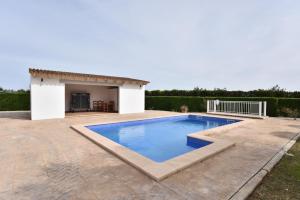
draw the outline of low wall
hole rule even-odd
[[[30,111],[0,111],[0,118],[6,118],[21,119],[30,119]]]

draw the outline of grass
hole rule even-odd
[[[285,155],[282,159],[273,169],[263,180],[262,182],[255,190],[247,200],[299,200],[300,198],[300,138],[291,149],[288,153],[295,155],[293,156]]]

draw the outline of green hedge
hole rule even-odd
[[[197,88],[197,87],[192,90],[179,90],[175,89],[171,90],[151,90],[153,91],[146,90],[145,94],[147,95],[145,96],[184,96],[205,97],[210,97],[208,96],[217,97],[266,97],[287,98],[300,98],[300,91],[296,91],[290,92],[291,91],[286,91],[278,86],[274,87],[266,90],[267,89],[261,89],[249,91],[229,91],[225,89],[219,89],[209,90],[201,88]]]
[[[278,104],[277,111],[279,114],[277,115],[283,116],[287,116],[288,114],[284,112],[283,108],[289,108],[293,110],[297,109],[298,111],[298,117],[300,117],[300,98],[279,98],[278,100]]]
[[[26,110],[30,110],[30,93],[26,92],[23,93],[0,93],[0,111],[9,111]]]
[[[213,97],[191,97],[169,96],[146,96],[146,109],[153,110],[179,111],[181,105],[188,105],[189,111],[194,112],[206,112],[206,104],[207,100],[211,100],[215,99],[233,101],[267,101],[267,115],[272,117],[279,116],[288,116],[281,108],[287,107],[293,109],[297,109],[300,111],[300,98],[277,98],[267,97],[263,98],[255,97],[217,97],[219,98]]]
[[[189,111],[196,112],[203,112],[206,110],[206,106],[205,102],[206,102],[205,98],[201,97],[177,97],[179,96],[173,97],[167,97],[160,96],[156,97],[146,97],[146,109],[159,110],[175,111],[179,111],[180,106],[184,105],[188,105]]]
[[[146,96],[146,109],[159,110],[175,111],[179,111],[181,105],[187,105],[190,112],[206,112],[206,103],[208,99],[210,100],[217,99],[221,100],[242,101],[267,101],[267,115],[275,117],[276,116],[288,116],[288,114],[284,112],[284,108],[298,109],[300,118],[300,98],[277,98],[267,97],[263,98],[257,97],[217,97],[199,97],[167,96]],[[25,92],[23,93],[0,93],[0,111],[30,110],[30,92]]]

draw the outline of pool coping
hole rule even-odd
[[[166,116],[143,118],[134,119],[130,120],[116,120],[105,122],[97,122],[82,124],[72,125],[71,128],[82,135],[101,147],[106,150],[110,152],[124,161],[133,166],[155,180],[160,181],[198,162],[202,161],[235,145],[233,142],[227,140],[214,138],[210,136],[214,133],[221,132],[243,125],[251,120],[234,117],[229,118],[225,117],[227,119],[234,119],[243,120],[235,123],[217,127],[206,130],[192,133],[187,136],[190,137],[208,141],[213,143],[208,145],[173,158],[161,163],[156,162],[139,154],[138,153],[123,146],[87,128],[86,126],[115,123],[135,121],[139,120],[154,119],[177,116],[188,115],[207,116],[219,118],[225,118],[220,116],[216,116],[201,114],[190,113],[186,114],[177,114]]]

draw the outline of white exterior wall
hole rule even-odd
[[[41,82],[41,78],[35,77],[31,77],[31,119],[34,120],[46,119],[61,118],[65,118],[65,111],[69,109],[70,95],[70,91],[75,90],[88,92],[95,95],[95,100],[102,100],[106,101],[113,100],[115,103],[115,109],[119,111],[120,114],[133,113],[137,113],[144,112],[145,102],[145,85],[140,85],[125,84],[116,89],[109,89],[105,86],[77,85],[66,84],[58,79],[52,79],[44,78]],[[94,97],[91,97],[91,101],[93,101]]]
[[[119,87],[119,113],[122,114],[131,113],[135,113],[144,112],[145,104],[145,86],[135,85],[123,85]]]
[[[34,120],[46,119],[57,118],[65,118],[65,84],[60,82],[58,79],[48,79],[44,78],[42,82],[40,78],[31,77],[31,119]]]

